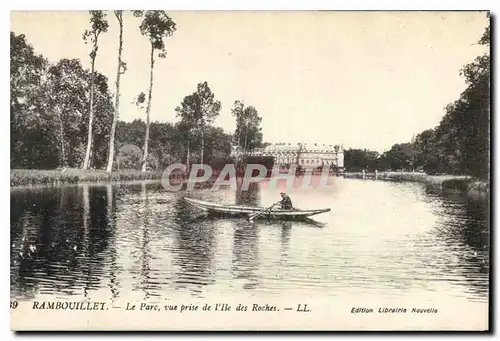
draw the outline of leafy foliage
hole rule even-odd
[[[167,166],[174,163],[182,163],[187,158],[187,147],[185,139],[186,133],[185,127],[181,121],[175,124],[159,122],[151,122],[151,143],[150,145],[151,153],[155,155],[159,169],[163,169]],[[208,159],[217,158],[228,159],[231,147],[231,141],[232,137],[224,132],[222,128],[209,126],[205,131],[204,152]],[[144,136],[145,122],[141,120],[137,119],[131,122],[119,122],[117,129],[117,142],[119,146],[129,145],[140,146]],[[200,150],[201,146],[201,139],[199,135],[193,135],[190,142],[193,150]],[[192,153],[190,157],[192,162],[198,162],[200,153]],[[120,169],[124,169],[122,164],[120,164]]]
[[[90,17],[89,21],[91,28],[84,31],[82,38],[86,44],[90,42],[93,46],[92,52],[90,53],[90,57],[94,58],[97,51],[97,46],[99,35],[102,33],[107,32],[109,25],[107,21],[107,17],[106,12],[98,10],[89,10]]]
[[[10,96],[11,128],[11,165],[28,168],[36,165],[40,157],[44,158],[46,167],[52,167],[57,164],[57,160],[50,151],[52,144],[50,136],[52,127],[50,120],[50,115],[47,111],[44,102],[43,91],[48,63],[44,57],[35,53],[33,47],[29,45],[24,35],[16,35],[11,31],[10,38]],[[38,152],[37,146],[41,147]]]
[[[184,134],[188,144],[193,137],[189,134],[192,132],[200,137],[201,141],[200,152],[200,162],[204,162],[206,154],[204,153],[205,133],[206,129],[209,128],[215,119],[220,114],[221,105],[220,101],[215,101],[215,96],[206,82],[197,84],[197,91],[190,95],[184,97],[180,107],[176,108],[177,117],[181,118],[181,125],[180,127]]]
[[[379,162],[378,160],[380,156],[378,152],[366,150],[356,149],[349,149],[344,151],[344,164],[345,168],[351,171],[359,172],[363,170],[368,171],[373,171],[379,167]]]
[[[34,54],[33,50],[22,35],[17,36],[11,32],[11,134],[11,168],[54,168],[59,166],[70,167],[79,167],[84,157],[85,136],[87,131],[90,72],[84,69],[78,59],[63,59],[54,65],[50,65],[43,57]],[[94,128],[94,138],[98,142],[106,140],[109,133],[110,122],[113,112],[107,78],[96,72],[95,80],[96,104]],[[99,167],[105,157],[101,153],[108,148],[97,142],[97,147],[92,156],[93,165]]]
[[[255,107],[251,106],[246,106],[242,101],[235,101],[234,106],[231,110],[232,115],[236,120],[236,127],[234,135],[234,142],[246,151],[251,150],[255,148],[262,147],[262,130],[261,125],[262,119],[259,115]]]
[[[169,17],[165,11],[155,10],[150,10],[146,11],[134,11],[135,16],[144,18],[140,26],[141,34],[148,37],[154,50],[159,50],[158,56],[163,59],[166,55],[165,44],[165,38],[172,36],[176,30],[176,23]]]

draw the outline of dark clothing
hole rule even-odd
[[[281,200],[280,203],[282,209],[293,209],[292,201],[288,195],[284,195]]]

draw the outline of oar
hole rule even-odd
[[[279,203],[279,202],[272,205],[265,210],[249,216],[249,220],[251,221],[255,218],[263,214],[268,211],[269,211],[275,206],[279,204]]]

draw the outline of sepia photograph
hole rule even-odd
[[[209,330],[406,331],[490,331],[490,11],[189,11],[151,10],[11,11],[10,22],[10,307],[12,331],[66,330],[133,331]]]

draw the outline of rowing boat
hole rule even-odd
[[[223,205],[205,201],[185,197],[184,200],[193,206],[206,212],[213,215],[232,216],[255,216],[261,219],[272,219],[295,220],[304,219],[312,216],[330,211],[330,209],[300,210],[299,209],[285,210],[277,208],[256,207],[236,205]],[[255,215],[261,213],[257,216]]]

